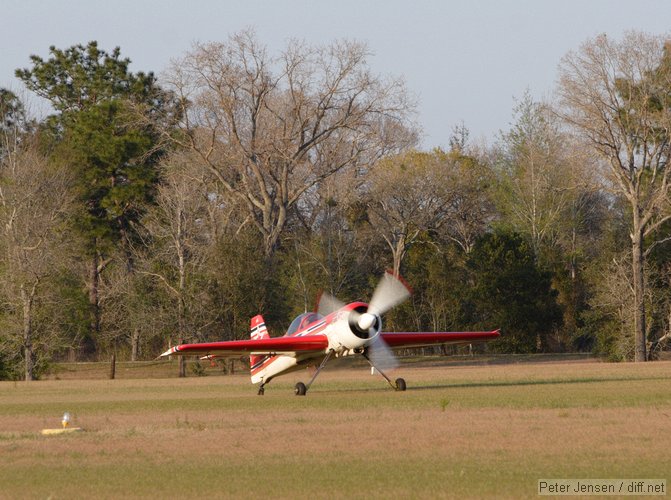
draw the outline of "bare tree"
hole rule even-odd
[[[208,247],[215,241],[217,220],[213,221],[213,211],[223,213],[226,209],[213,191],[211,178],[205,168],[192,163],[193,159],[186,153],[174,155],[163,163],[163,181],[158,190],[155,206],[144,219],[144,224],[149,233],[147,239],[148,255],[144,254],[146,249],[138,249],[143,255],[143,261],[138,272],[155,280],[172,296],[177,322],[177,342],[182,343],[193,334],[188,330],[196,328],[203,315],[194,309],[194,304],[201,302],[201,296],[194,285],[194,276],[199,272],[207,256]],[[179,376],[185,376],[184,357],[180,357]]]
[[[453,242],[466,254],[470,253],[478,237],[484,233],[495,217],[495,208],[492,196],[493,175],[491,169],[475,155],[470,155],[466,151],[458,149],[452,151],[447,155],[444,167],[445,182],[449,184],[449,206],[447,211],[449,219],[441,228],[441,235]]]
[[[538,258],[542,244],[553,246],[556,242],[562,220],[571,201],[575,183],[572,173],[571,149],[566,134],[561,131],[558,121],[548,106],[542,103],[535,102],[527,91],[514,110],[516,120],[509,131],[502,136],[502,185],[504,189],[503,208],[507,219],[520,233],[528,235],[533,245],[535,254]]]
[[[417,240],[423,232],[437,229],[446,221],[453,195],[446,155],[441,152],[428,153],[411,152],[381,161],[372,169],[368,178],[370,185],[368,196],[369,221],[374,230],[382,237],[391,251],[394,274],[399,276],[402,262],[408,250]]]
[[[669,209],[669,173],[668,162],[671,151],[671,46],[662,37],[629,31],[619,42],[602,35],[584,43],[578,52],[572,52],[565,56],[560,66],[560,82],[559,89],[565,118],[602,158],[604,167],[604,179],[613,193],[626,199],[631,209],[631,260],[633,276],[635,347],[635,361],[646,361],[646,318],[644,264],[650,249],[662,240],[655,238],[656,231],[671,217]],[[646,244],[651,238],[655,241],[646,249]]]
[[[309,189],[340,170],[348,168],[364,168],[389,152],[395,152],[413,142],[414,134],[408,132],[408,118],[412,108],[402,81],[383,79],[372,74],[366,63],[368,52],[363,44],[347,41],[337,42],[325,47],[310,47],[294,41],[277,57],[271,57],[250,31],[234,35],[225,43],[199,44],[183,58],[175,62],[166,78],[183,105],[182,134],[175,140],[197,153],[228,195],[238,199],[245,209],[248,222],[254,224],[263,237],[265,257],[271,256],[287,223],[289,212]]]
[[[368,170],[361,172],[350,170],[343,170],[329,177],[307,192],[296,206],[294,223],[291,227],[291,244],[295,252],[297,279],[301,286],[304,309],[310,307],[320,289],[326,289],[331,295],[345,298],[356,289],[359,277],[372,271],[366,260],[371,254],[370,228],[365,222],[365,191],[361,185],[366,183]]]
[[[594,289],[592,304],[592,314],[598,314],[608,321],[600,333],[600,349],[615,359],[631,359],[635,350],[635,338],[634,334],[635,314],[633,288],[634,284],[629,256],[624,252],[615,255],[600,272],[598,281],[592,285]],[[647,307],[651,309],[656,306],[661,310],[663,300],[661,290],[653,287],[646,287],[644,299]],[[650,279],[654,272],[646,265],[645,272],[646,282]],[[647,326],[650,333],[650,321]]]
[[[43,294],[42,285],[58,268],[56,263],[64,245],[64,239],[59,233],[59,229],[73,199],[68,190],[69,180],[66,172],[51,165],[39,152],[35,144],[24,141],[21,147],[5,155],[0,172],[0,225],[3,237],[0,243],[3,272],[2,284],[10,306],[17,311],[16,316],[20,318],[20,335],[24,361],[24,380],[34,380],[35,334],[35,309],[38,298]]]

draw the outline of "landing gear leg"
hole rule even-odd
[[[380,373],[386,380],[393,389],[397,391],[406,391],[406,381],[402,378],[397,378],[393,383],[391,380],[383,371],[376,367],[368,356],[366,352],[363,352],[362,355],[376,371]]]
[[[258,390],[257,395],[261,396],[264,395],[265,389],[264,391],[264,387],[265,383],[263,383],[259,386]]]
[[[310,380],[307,384],[303,384],[302,382],[298,382],[295,387],[295,395],[306,395],[307,391],[310,387],[320,372],[322,370],[333,353],[333,350],[329,350],[314,374]]]

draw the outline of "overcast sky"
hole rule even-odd
[[[160,76],[171,59],[183,55],[195,41],[223,41],[232,33],[252,26],[272,54],[283,47],[287,38],[299,38],[315,44],[347,37],[366,42],[373,53],[369,65],[379,74],[403,76],[419,103],[418,120],[424,130],[423,147],[447,146],[452,127],[463,121],[475,139],[495,140],[499,131],[509,126],[515,97],[521,97],[527,88],[538,99],[550,96],[555,85],[557,66],[562,56],[599,32],[617,38],[626,30],[638,30],[656,34],[668,34],[671,27],[671,1],[665,0],[461,0],[153,0],[1,0],[0,85],[20,92],[21,84],[14,76],[14,69],[29,66],[29,54],[47,57],[50,44],[62,48],[96,39],[107,52],[120,45],[123,56],[132,59],[132,71],[153,71]]]

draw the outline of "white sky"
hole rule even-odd
[[[659,0],[266,0],[2,0],[0,8],[0,85],[20,92],[21,84],[14,76],[15,68],[30,66],[29,54],[47,57],[50,44],[62,48],[96,39],[107,52],[120,45],[123,57],[131,58],[133,71],[153,71],[159,76],[171,59],[183,55],[194,41],[223,41],[232,33],[252,26],[271,54],[283,47],[287,38],[298,38],[314,44],[350,37],[367,43],[374,54],[368,63],[379,74],[403,76],[419,103],[418,120],[424,131],[422,147],[446,146],[453,126],[463,121],[475,139],[495,140],[498,132],[509,127],[515,97],[521,97],[527,87],[536,99],[550,96],[555,85],[557,66],[562,56],[596,34],[605,33],[616,38],[630,28],[655,34],[668,34],[671,27],[671,1]]]

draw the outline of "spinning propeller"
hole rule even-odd
[[[379,335],[375,327],[380,328],[380,317],[389,310],[406,300],[410,295],[410,290],[399,278],[388,272],[383,275],[376,288],[370,301],[366,312],[361,313],[354,310],[350,312],[350,320],[356,324],[361,331],[368,332],[372,339],[365,348],[372,364],[382,370],[391,370],[397,367],[398,363],[391,349]],[[325,316],[343,307],[344,303],[326,292],[323,292],[318,305],[318,313]]]

